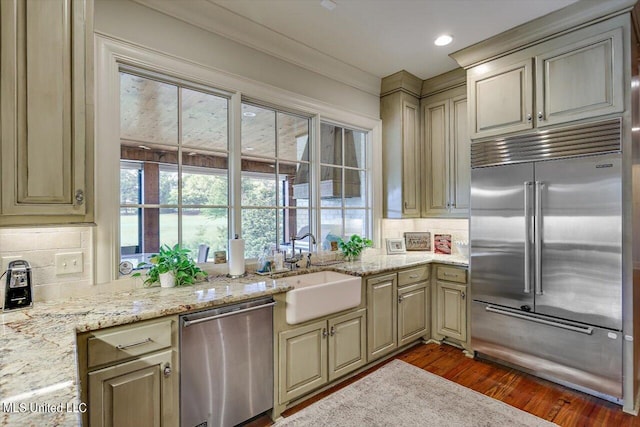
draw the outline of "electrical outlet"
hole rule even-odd
[[[83,252],[75,252],[73,253],[60,253],[55,255],[56,275],[68,274],[73,273],[78,273],[83,271]]]
[[[18,255],[14,256],[3,256],[1,260],[2,260],[2,267],[0,273],[0,274],[4,273],[7,269],[10,262],[13,261],[23,259],[25,258],[21,255]]]

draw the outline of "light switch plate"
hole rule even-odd
[[[83,252],[75,252],[73,253],[60,253],[55,255],[56,275],[69,274],[74,273],[78,273],[83,271]]]

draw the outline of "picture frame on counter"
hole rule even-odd
[[[452,238],[451,234],[436,234],[434,237],[434,246],[436,254],[445,254],[449,255],[453,252],[451,250],[452,246],[451,242]]]
[[[404,237],[406,249],[408,251],[431,251],[431,232],[405,232]]]
[[[386,246],[387,254],[391,255],[394,254],[402,254],[406,253],[405,242],[403,238],[386,238]]]

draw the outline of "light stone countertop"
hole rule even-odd
[[[76,345],[76,333],[83,332],[232,303],[288,291],[290,287],[277,278],[250,275],[240,279],[229,279],[222,275],[210,277],[209,281],[189,287],[164,289],[159,287],[138,289],[114,293],[102,293],[89,296],[37,303],[31,309],[0,314],[0,426],[80,426],[81,415],[77,410],[80,403]],[[423,252],[398,255],[369,255],[358,261],[300,270],[285,274],[290,275],[322,270],[331,270],[359,276],[366,276],[433,262],[467,266],[467,260],[457,255],[441,255]]]

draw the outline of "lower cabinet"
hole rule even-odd
[[[434,338],[439,339],[447,338],[455,340],[464,346],[467,341],[467,273],[466,269],[459,268],[448,266],[436,266],[435,295],[436,302],[435,307],[435,327]]]
[[[170,401],[174,396],[172,392],[179,381],[175,375],[171,375],[172,357],[172,350],[169,349],[128,362],[122,363],[89,373],[88,377],[90,410],[90,426],[119,427],[135,427],[172,425],[171,420],[173,406]]]
[[[179,424],[179,377],[177,316],[163,318],[79,334],[77,338],[79,368],[82,385],[82,401],[87,403],[88,410],[83,419],[83,425],[94,427],[148,426],[152,427],[175,426]]]
[[[367,314],[368,362],[390,353],[400,346],[407,344],[418,339],[429,335],[430,327],[429,316],[430,306],[429,266],[402,270],[396,274],[389,274],[367,279]]]
[[[426,335],[429,329],[429,289],[427,282],[423,282],[416,284],[407,286],[398,289],[398,347],[407,344]]]
[[[362,366],[366,363],[365,326],[366,309],[361,309],[356,311],[287,330],[279,333],[279,402],[284,403],[303,395],[325,384]]]
[[[393,351],[397,346],[397,274],[390,274],[373,278],[367,280],[367,316],[368,358],[369,361],[379,358]]]

